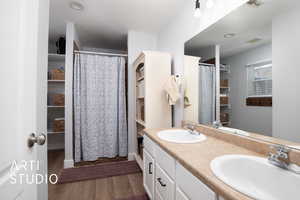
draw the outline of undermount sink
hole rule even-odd
[[[197,143],[206,140],[206,136],[202,134],[192,134],[190,131],[181,129],[178,129],[174,130],[166,130],[158,132],[157,134],[160,139],[170,142],[177,143]]]
[[[250,136],[250,133],[245,131],[233,128],[225,127],[219,127],[218,129],[229,133],[241,135],[246,136]]]
[[[211,162],[211,168],[214,174],[222,181],[236,190],[252,198],[262,200],[278,200],[297,199],[300,194],[299,190],[300,182],[300,175],[294,173],[287,170],[282,169],[270,164],[267,159],[253,156],[237,155],[227,155],[218,157]]]

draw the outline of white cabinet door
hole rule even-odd
[[[175,184],[174,182],[168,175],[159,165],[160,164],[156,163],[155,172],[155,191],[160,194],[163,200],[174,200],[175,196]]]
[[[177,187],[176,190],[176,200],[189,200],[189,199],[179,187]]]
[[[164,150],[160,147],[157,144],[155,147],[155,154],[154,156],[156,163],[159,163],[160,167],[166,172],[171,179],[175,180],[175,170],[176,160]]]
[[[197,200],[201,199],[206,200],[215,200],[217,199],[217,195],[208,187],[192,174],[179,163],[177,161],[176,166],[176,183],[177,187],[180,187],[183,192],[188,196],[190,200]]]
[[[154,199],[154,171],[155,173],[154,166],[154,160],[148,152],[144,149],[143,153],[144,161],[144,174],[143,179],[144,187],[147,193],[150,198],[150,199]]]

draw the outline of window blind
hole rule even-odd
[[[256,64],[247,65],[247,93],[248,97],[263,97],[272,96],[272,62],[270,61],[263,61],[265,62],[254,63]]]

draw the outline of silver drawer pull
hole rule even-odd
[[[150,162],[148,167],[149,171],[149,174],[153,174],[152,170],[152,166],[153,164],[154,163]]]
[[[162,187],[166,187],[166,185],[167,184],[163,183],[161,178],[157,178],[157,180],[160,184]]]

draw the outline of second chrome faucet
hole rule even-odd
[[[276,150],[276,152],[275,154],[270,152],[269,155],[268,159],[269,163],[273,165],[283,169],[288,170],[297,174],[300,174],[300,167],[294,164],[290,163],[289,162],[289,154],[290,148],[286,146],[282,145],[272,145],[271,148]]]

